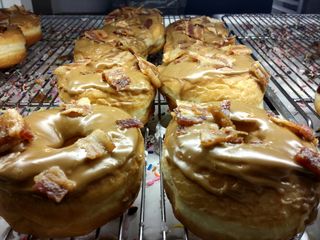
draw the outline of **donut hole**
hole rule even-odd
[[[236,128],[236,130],[241,131],[248,132],[248,133],[257,131],[260,129],[260,125],[257,121],[253,120],[251,121],[245,120],[247,121],[236,120],[232,120],[232,121]]]
[[[61,146],[59,147],[62,148],[67,147],[73,145],[77,140],[85,137],[85,136],[81,134],[76,134],[78,135],[67,137],[69,138],[64,139],[64,140]]]

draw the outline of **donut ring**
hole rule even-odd
[[[25,58],[27,54],[25,44],[26,46],[26,41],[24,36],[19,28],[18,28],[14,26],[8,25],[6,26],[0,26],[0,68],[7,68],[15,65],[19,63]]]
[[[138,194],[142,175],[144,152],[143,138],[139,129],[133,127],[142,127],[134,120],[127,120],[131,117],[126,113],[116,108],[99,105],[89,105],[81,100],[80,103],[68,105],[66,107],[34,112],[23,119],[15,110],[9,110],[0,119],[2,137],[0,141],[8,143],[4,148],[0,148],[1,161],[0,166],[0,215],[18,232],[30,234],[40,237],[59,237],[76,236],[86,234],[98,227],[122,214],[132,203]]]
[[[291,239],[299,232],[303,232],[307,224],[311,223],[317,214],[317,208],[319,200],[319,182],[315,180],[315,175],[319,177],[320,171],[319,166],[314,169],[308,162],[310,157],[320,160],[320,156],[317,152],[315,137],[311,129],[285,120],[269,116],[261,109],[250,107],[243,104],[231,103],[231,109],[228,102],[222,102],[221,107],[210,105],[199,105],[180,102],[167,129],[164,144],[162,166],[165,190],[173,208],[176,217],[191,231],[203,239],[250,240],[262,239],[260,240]]]

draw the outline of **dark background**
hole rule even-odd
[[[143,0],[145,1],[139,0],[32,0],[34,11],[38,14],[104,14],[116,8],[123,6],[140,6],[160,9],[166,15],[171,14],[175,15],[184,14],[202,14],[207,15],[229,13],[301,13],[320,13],[320,0]],[[288,9],[285,11],[281,10]]]

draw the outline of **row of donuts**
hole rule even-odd
[[[42,33],[41,29],[40,18],[36,15],[31,12],[26,10],[23,6],[15,5],[9,8],[0,9],[0,69],[11,67],[23,61],[27,54],[27,49],[25,48],[34,44],[42,38]]]
[[[64,65],[56,69],[55,73],[57,77],[59,94],[61,100],[68,103],[73,99],[79,99],[83,97],[88,97],[92,103],[102,104],[121,108],[145,124],[153,112],[153,101],[157,90],[160,86],[160,82],[158,78],[158,71],[156,67],[145,59],[148,55],[156,53],[163,47],[164,41],[164,27],[162,24],[162,18],[158,10],[148,9],[125,7],[114,11],[107,15],[105,19],[105,26],[101,29],[86,31],[82,37],[76,41],[74,51],[74,63]]]
[[[162,94],[166,97],[173,117],[167,128],[163,146],[163,151],[161,163],[165,190],[170,201],[175,215],[188,229],[203,239],[240,240],[288,240],[293,238],[315,219],[319,198],[320,156],[317,149],[317,141],[312,130],[307,127],[267,114],[262,108],[262,103],[269,76],[262,66],[251,57],[251,50],[244,45],[236,44],[234,37],[228,37],[228,32],[220,21],[205,17],[197,17],[188,20],[184,19],[171,24],[166,31],[166,42],[164,48],[163,64],[159,68]]]
[[[163,151],[162,168],[165,189],[177,218],[193,232],[204,239],[267,239],[290,239],[315,218],[319,196],[319,155],[316,149],[316,140],[312,131],[306,127],[266,114],[264,110],[251,105],[261,105],[268,74],[251,58],[249,49],[241,45],[236,45],[220,21],[204,17],[200,17],[171,24],[167,29],[163,65],[159,67],[163,93],[167,98],[171,109],[175,108],[172,120],[167,129]],[[128,208],[138,193],[144,164],[143,139],[139,130],[147,120],[155,90],[160,85],[157,69],[144,59],[147,55],[160,49],[163,42],[163,28],[160,13],[155,10],[125,8],[116,10],[107,15],[103,29],[88,31],[75,44],[75,62],[59,67],[55,72],[58,78],[59,96],[67,103],[58,108],[33,113],[23,119],[15,110],[8,110],[0,118],[1,153],[0,170],[0,213],[16,231],[43,237],[61,237],[82,235],[118,216]],[[150,99],[133,110],[135,103],[146,99],[151,89]],[[130,115],[118,108],[126,110]]]
[[[131,206],[139,191],[144,167],[144,142],[140,130],[147,121],[152,110],[152,103],[156,90],[160,86],[156,67],[144,59],[148,54],[155,53],[164,46],[164,29],[161,15],[156,9],[128,8],[116,9],[106,16],[104,28],[85,32],[75,43],[74,62],[58,67],[55,72],[58,79],[59,96],[64,103],[60,107],[34,112],[23,118],[15,109],[9,109],[0,116],[0,214],[16,231],[40,237],[66,237],[84,235],[120,215]]]

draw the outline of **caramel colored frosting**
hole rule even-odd
[[[2,154],[0,164],[0,175],[1,187],[7,190],[32,192],[34,183],[34,177],[51,168],[58,166],[65,174],[69,180],[76,187],[68,195],[76,194],[84,190],[91,183],[104,177],[112,174],[126,164],[130,164],[133,158],[143,158],[142,153],[140,150],[143,143],[143,139],[138,128],[121,129],[116,123],[117,120],[126,119],[131,117],[120,109],[99,105],[93,105],[92,109],[89,113],[74,117],[69,113],[63,114],[62,109],[58,108],[31,113],[25,120],[33,136],[33,140],[26,144],[24,150],[19,148],[6,154]],[[103,152],[103,155],[93,159],[89,156],[85,148],[81,147],[80,142],[97,130],[106,134],[113,144],[110,152]]]
[[[301,175],[301,182],[303,178],[310,179],[314,176],[304,168],[295,162],[294,158],[301,148],[306,147],[316,151],[317,149],[313,143],[304,140],[288,129],[273,122],[270,119],[264,110],[233,102],[231,105],[230,116],[231,121],[234,125],[236,130],[243,138],[243,142],[236,142],[232,143],[227,141],[210,147],[203,144],[201,134],[206,134],[208,131],[214,134],[219,128],[217,124],[209,114],[202,118],[201,122],[187,127],[180,126],[177,122],[177,117],[174,117],[169,126],[166,133],[165,146],[165,156],[176,165],[185,176],[213,194],[224,195],[232,195],[237,191],[230,186],[217,186],[210,184],[215,172],[229,176],[250,183],[258,189],[261,187],[270,187],[280,192],[286,189],[295,187],[289,182],[292,176]],[[181,105],[192,106],[192,105],[184,103],[180,103]],[[309,191],[314,191],[317,189],[313,188]]]
[[[157,77],[157,69],[150,63],[139,57],[133,55],[129,52],[124,51],[120,52],[115,51],[103,56],[95,61],[79,62],[58,67],[55,72],[58,78],[59,97],[65,102],[69,102],[73,99],[79,99],[82,97],[88,97],[94,103],[103,104],[121,108],[142,121],[146,123],[149,116],[146,112],[150,107],[154,98],[156,89],[160,83]],[[114,80],[116,84],[111,84]]]
[[[159,69],[160,73],[159,78],[162,83],[162,91],[171,101],[181,100],[197,102],[212,102],[226,100],[235,100],[254,105],[261,105],[266,87],[269,78],[269,74],[264,70],[262,66],[251,57],[251,50],[243,45],[233,45],[217,48],[213,46],[206,45],[201,42],[197,42],[186,48],[182,48],[181,46],[170,52],[166,52],[164,59],[164,63]]]

